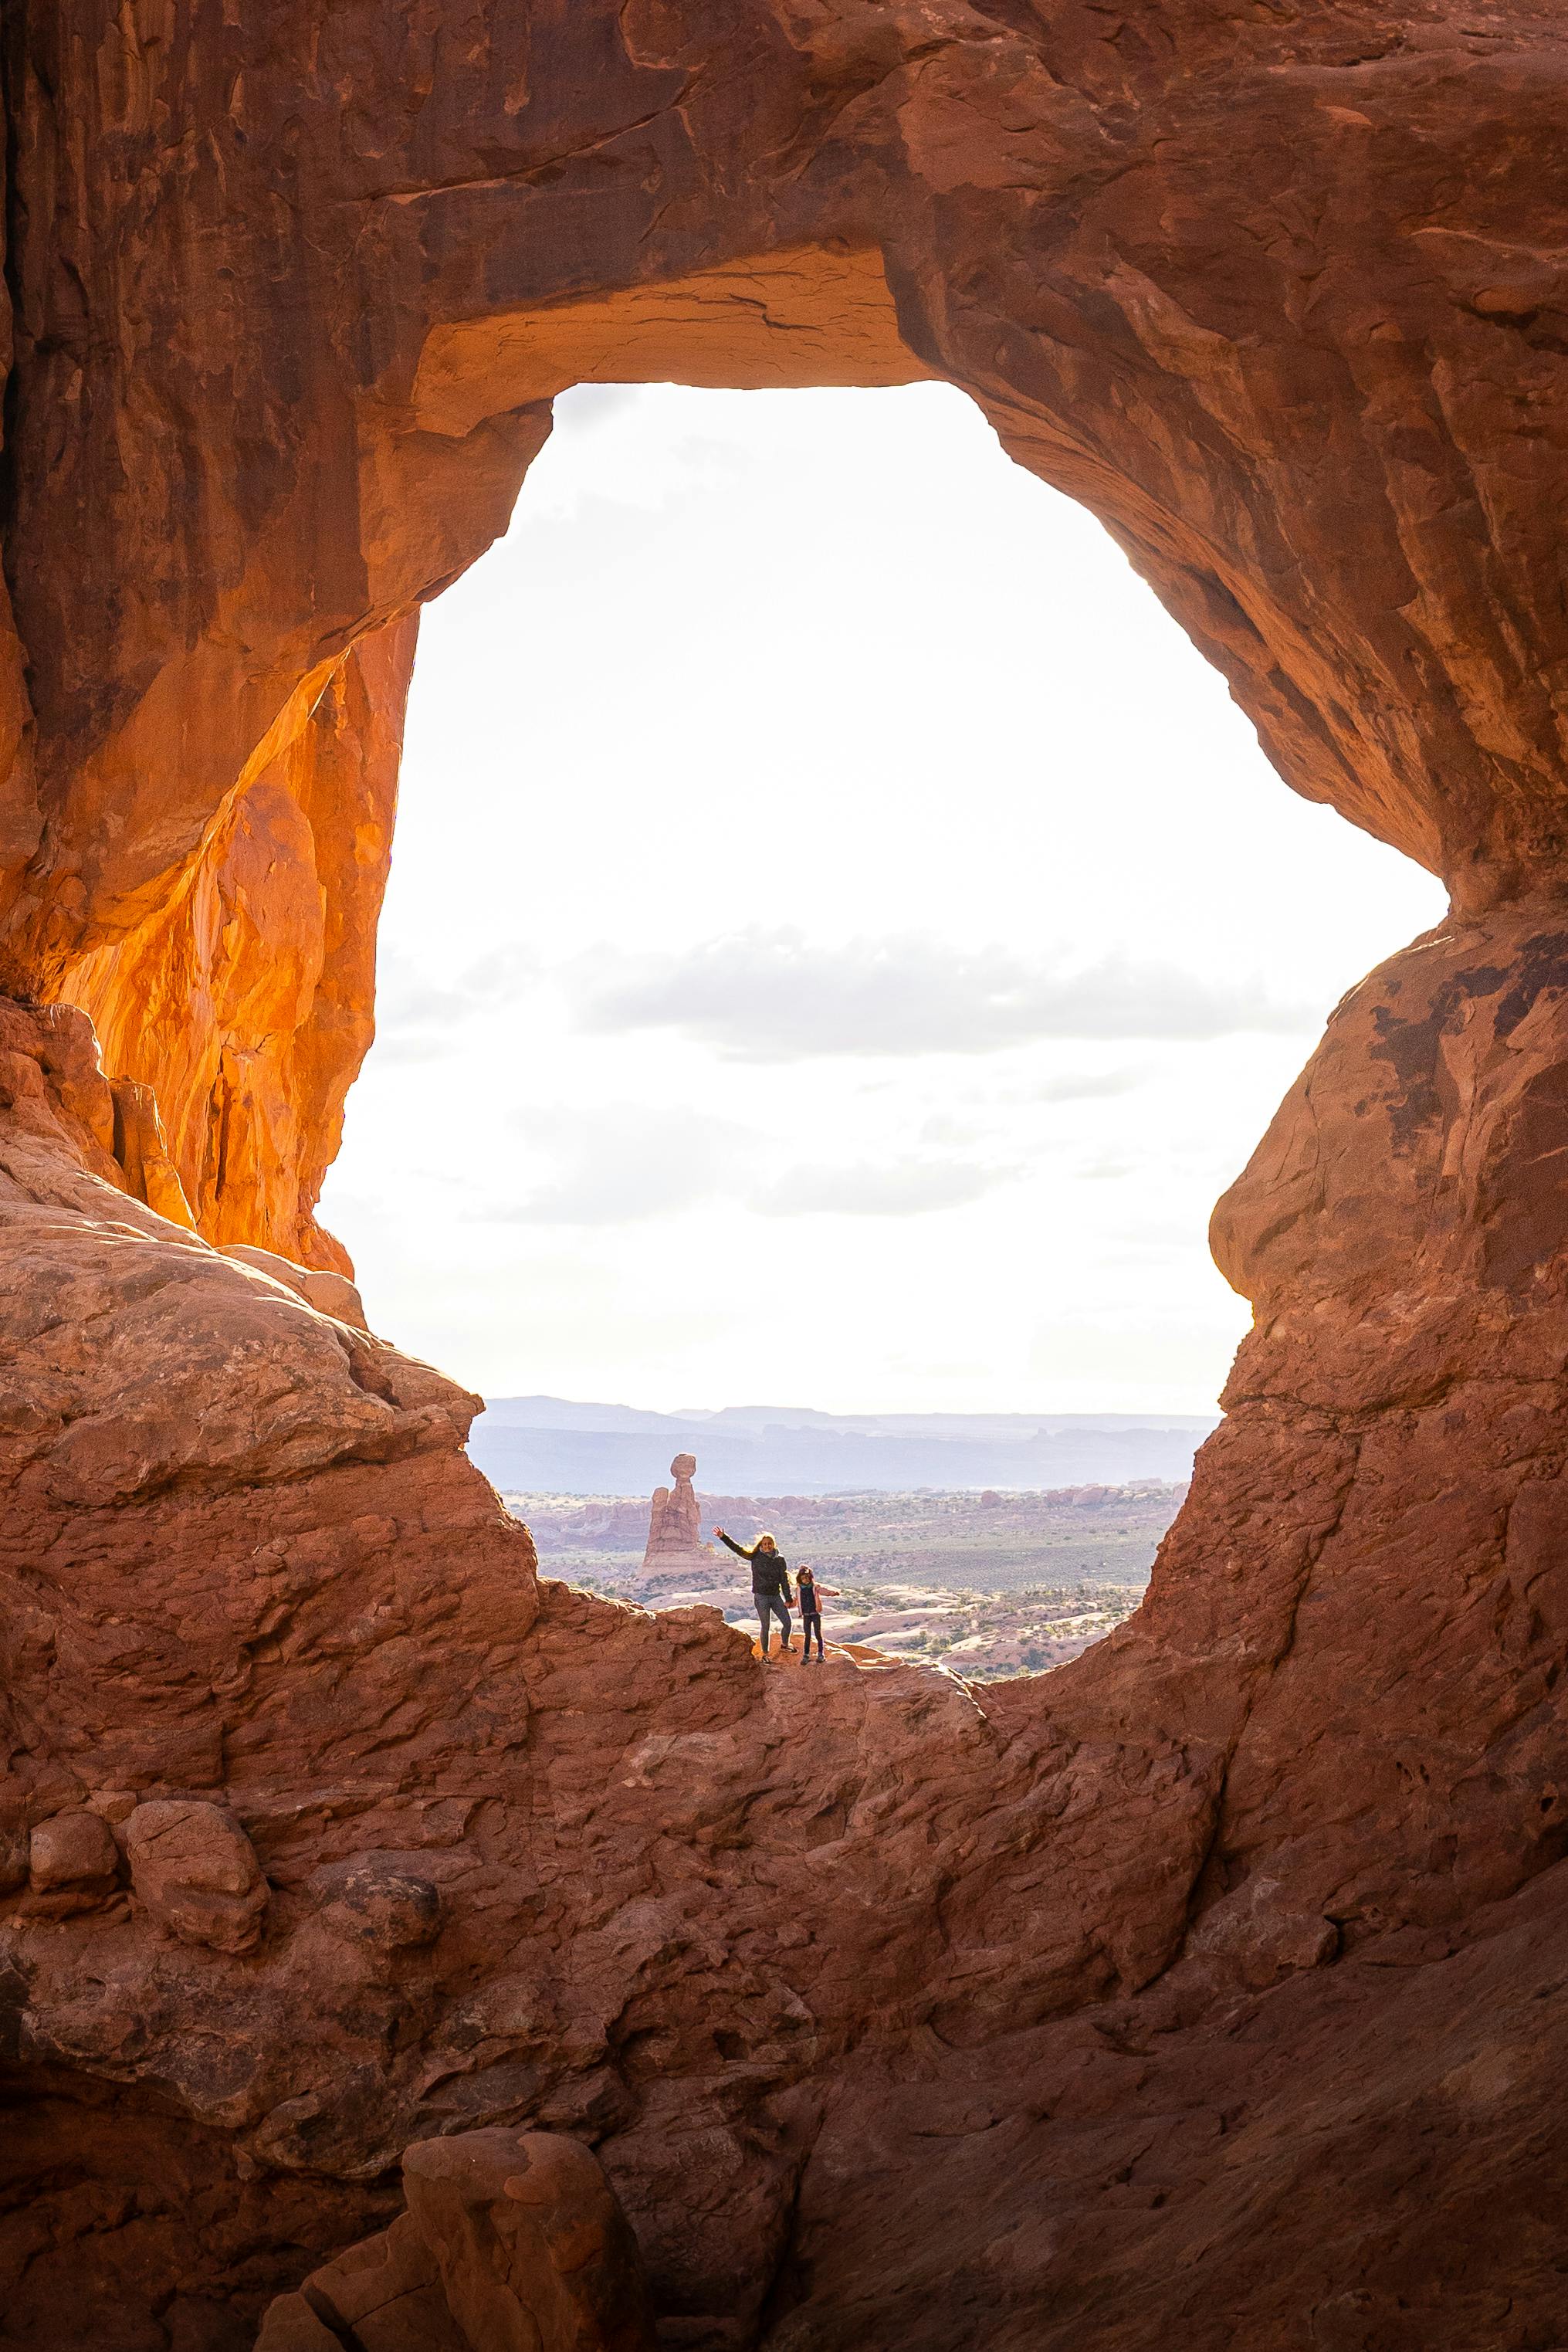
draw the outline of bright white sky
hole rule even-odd
[[[1009,463],[977,409],[948,386],[873,392],[730,393],[583,388],[564,398],[506,540],[426,613],[409,716],[399,830],[382,940],[379,1039],[356,1089],[322,1213],[353,1252],[373,1326],[490,1395],[538,1391],[665,1408],[775,1402],[840,1411],[1207,1411],[1248,1318],[1208,1260],[1204,1229],[1345,988],[1443,911],[1430,877],[1281,784],[1224,688],[1092,518]]]

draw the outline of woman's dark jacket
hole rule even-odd
[[[749,1562],[751,1569],[751,1585],[754,1595],[781,1597],[787,1601],[790,1600],[787,1561],[779,1552],[763,1553],[757,1545],[743,1546],[725,1533],[720,1538],[732,1552]]]

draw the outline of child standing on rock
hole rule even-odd
[[[803,1566],[797,1571],[797,1590],[803,1633],[804,1658],[810,1659],[810,1645],[813,1630],[816,1637],[818,1663],[823,1658],[821,1603],[822,1598],[840,1597],[837,1589],[819,1586],[810,1566]]]

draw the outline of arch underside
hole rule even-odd
[[[1108,47],[1094,8],[927,20],[918,8],[841,24],[752,10],[753,51],[695,1],[577,8],[567,43],[533,10],[465,51],[407,27],[337,9],[314,36],[305,1],[266,38],[230,26],[206,65],[235,93],[216,133],[205,85],[88,16],[62,45],[40,0],[16,20],[17,183],[56,192],[16,215],[11,586],[21,658],[0,690],[0,741],[16,740],[0,824],[0,961],[12,984],[83,1003],[111,1040],[114,1073],[151,1087],[200,1229],[307,1258],[341,1259],[311,1209],[371,1023],[370,952],[381,866],[351,844],[350,814],[389,831],[413,614],[503,530],[558,391],[577,381],[879,384],[936,376],[972,394],[1019,461],[1092,509],[1232,689],[1285,780],[1442,873],[1468,911],[1555,885],[1563,864],[1563,609],[1552,526],[1562,351],[1550,238],[1568,230],[1551,78],[1529,8],[1507,42],[1400,33],[1367,5],[1359,47],[1342,10],[1286,54],[1270,30],[1183,15],[1184,78],[1160,68],[1164,9]],[[87,205],[80,159],[99,144],[116,157],[108,210]],[[209,135],[223,147],[222,181],[183,178],[171,159]],[[281,197],[280,122],[304,176]],[[281,827],[287,845],[263,878],[254,848]],[[311,234],[279,249],[279,204]],[[127,192],[143,182],[165,192],[145,219]]]
[[[1359,613],[1333,626],[1296,551],[1264,552],[1259,510],[1274,495],[1264,447],[1269,365],[1228,346],[1124,261],[1100,274],[1137,359],[1105,414],[1075,396],[1083,354],[1044,404],[999,373],[1005,344],[978,370],[968,349],[941,349],[933,317],[874,243],[836,236],[621,286],[438,317],[351,397],[358,550],[370,604],[308,642],[285,635],[269,667],[235,679],[235,630],[258,596],[250,565],[183,657],[162,646],[151,685],[70,781],[11,894],[9,964],[19,979],[89,1012],[115,1073],[151,1087],[196,1227],[217,1241],[255,1243],[305,1263],[348,1266],[341,1246],[314,1223],[314,1203],[341,1130],[342,1101],[373,1033],[373,938],[385,877],[417,610],[502,530],[559,392],[573,383],[668,381],[738,389],[952,380],[976,397],[1017,460],[1094,509],[1202,650],[1223,669],[1287,781],[1447,875],[1462,906],[1527,893],[1556,873],[1555,796],[1529,790],[1530,747],[1517,741],[1511,800],[1497,680],[1461,646],[1471,692],[1490,696],[1459,773],[1447,757],[1436,770],[1408,686],[1433,656],[1413,622],[1418,593],[1395,616],[1399,649],[1354,635]],[[1189,445],[1135,407],[1181,373]],[[1129,413],[1159,466],[1118,466],[1105,426]],[[1224,436],[1229,479],[1220,490],[1211,442]],[[1369,561],[1360,535],[1348,551],[1359,580]],[[1345,558],[1343,514],[1334,514],[1335,560]],[[1190,483],[1173,473],[1178,453],[1199,469]]]

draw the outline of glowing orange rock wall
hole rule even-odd
[[[349,1270],[342,1246],[313,1222],[319,1185],[340,1141],[343,1099],[372,1037],[376,926],[391,850],[403,708],[418,621],[413,614],[358,641],[329,677],[305,723],[246,787],[233,795],[170,899],[130,934],[72,964],[58,992],[92,1015],[108,1068],[141,1076],[154,1087],[171,1154],[200,1230],[217,1244],[255,1243],[304,1265]]]

